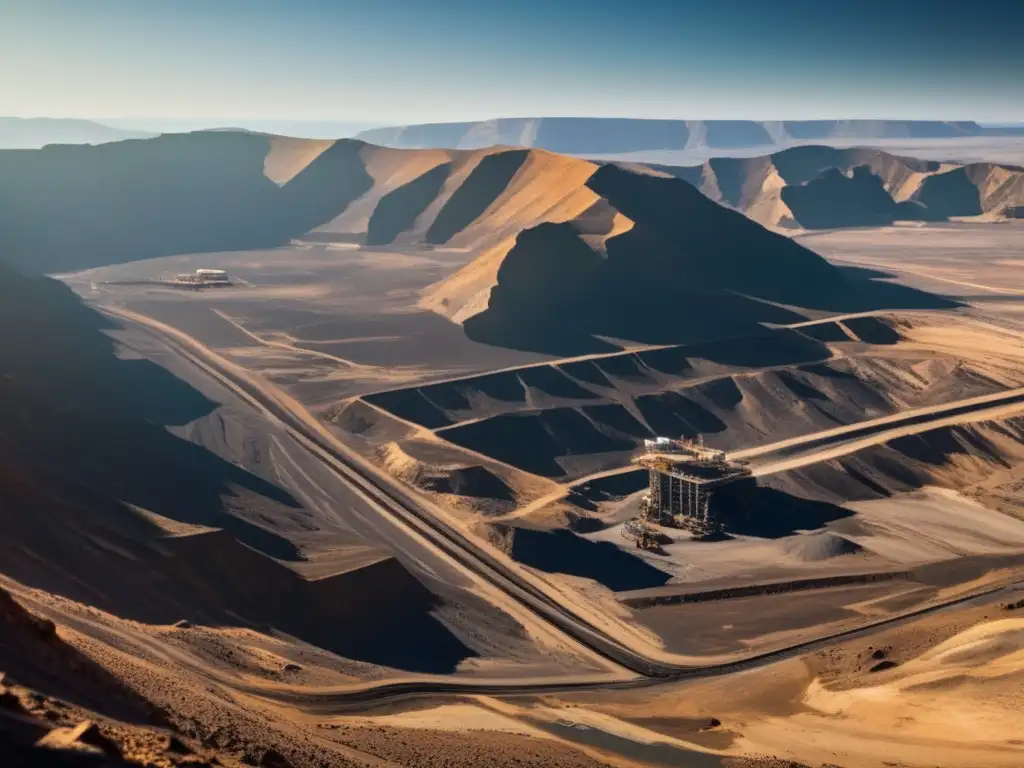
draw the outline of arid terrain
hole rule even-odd
[[[1024,735],[1017,726],[1024,647],[1024,345],[1019,168],[953,166],[877,153],[804,147],[749,161],[708,161],[692,179],[682,169],[596,162],[528,148],[409,149],[220,132],[0,154],[0,248],[11,267],[0,273],[0,384],[8,407],[0,411],[0,632],[0,711],[0,731],[29,763],[38,739],[74,741],[68,760],[278,766],[388,765],[979,766],[1019,766],[1024,759]],[[656,525],[657,548],[641,549],[626,535],[649,479],[631,460],[646,437],[696,435],[749,467],[752,492],[720,537],[700,541],[683,529]],[[228,284],[198,285],[177,275],[224,269]],[[88,718],[99,726],[74,737],[63,731]]]
[[[892,225],[896,221],[936,222],[966,218],[989,219],[1024,218],[1024,167],[990,162],[944,162],[897,156],[877,149],[801,146],[765,156],[746,158],[715,158],[695,167],[658,166],[664,171],[689,181],[717,202],[737,209],[767,227],[800,230]]]
[[[665,120],[618,118],[503,118],[476,122],[440,123],[374,128],[356,136],[373,144],[410,149],[439,147],[473,149],[499,144],[533,147],[592,158],[681,165],[696,164],[715,157],[750,157],[776,152],[792,146],[825,145],[836,148],[870,147],[924,159],[970,162],[982,161],[1021,164],[1024,160],[1024,130],[1019,126],[983,126],[971,121],[901,120],[800,120],[766,121],[744,120]]]

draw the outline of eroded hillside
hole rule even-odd
[[[751,218],[768,227],[818,229],[858,226],[885,226],[897,221],[943,221],[956,217],[1014,218],[1024,209],[1024,168],[988,163],[956,164],[896,156],[879,150],[864,148],[839,149],[823,146],[801,146],[754,158],[713,158],[700,166],[680,168],[655,166],[693,184],[712,199],[746,213]]]

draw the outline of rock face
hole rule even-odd
[[[27,610],[6,591],[0,589],[0,670],[0,715],[0,764],[14,768],[41,766],[121,766],[147,764],[177,764],[177,760],[161,761],[169,735],[151,726],[163,725],[161,715],[98,664],[61,639],[52,622]],[[103,730],[90,713],[102,713]],[[117,723],[111,728],[111,716],[134,724]],[[124,751],[118,738],[125,738],[131,747]],[[189,763],[198,766],[204,764],[193,759]]]

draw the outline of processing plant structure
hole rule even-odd
[[[729,459],[725,452],[704,446],[702,439],[693,440],[660,437],[644,441],[644,451],[632,459],[633,463],[647,469],[649,474],[649,491],[643,498],[641,518],[647,522],[691,530],[698,539],[718,535],[726,525],[732,507],[739,501],[741,495],[734,492],[721,493],[726,487],[743,488],[752,483],[750,471],[743,463]]]
[[[172,284],[185,287],[197,288],[217,286],[229,286],[233,283],[228,275],[224,270],[207,268],[200,268],[191,273],[177,274],[171,282]]]

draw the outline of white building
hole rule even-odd
[[[198,279],[203,282],[228,282],[229,280],[227,273],[223,270],[215,269],[200,268],[195,271],[195,274]]]
[[[215,269],[201,268],[196,269],[194,273],[185,273],[176,275],[174,282],[192,285],[227,285],[231,282],[227,273],[223,270]]]

